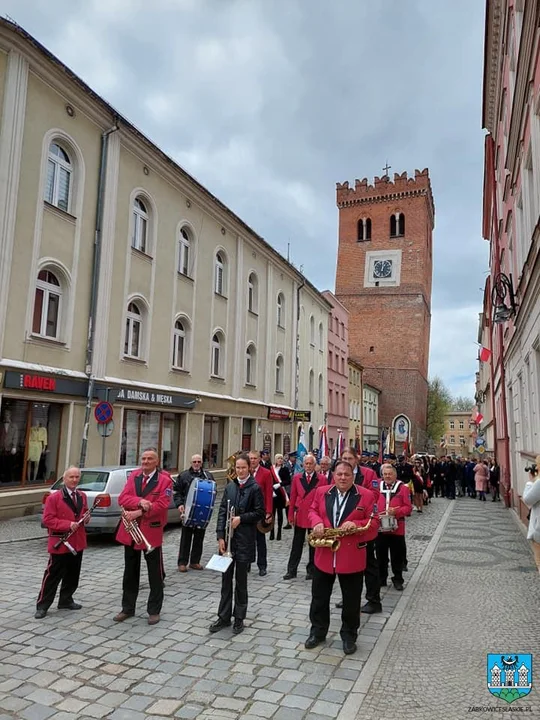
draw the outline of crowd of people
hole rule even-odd
[[[295,473],[289,458],[277,453],[272,462],[267,451],[236,454],[233,475],[223,493],[217,517],[218,555],[229,560],[223,572],[217,620],[208,628],[213,634],[232,624],[235,635],[243,631],[248,605],[248,575],[255,562],[261,578],[267,574],[267,533],[271,542],[280,542],[284,528],[294,530],[284,581],[296,580],[307,538],[309,543],[305,578],[311,581],[310,634],[304,646],[312,649],[324,641],[330,624],[330,598],[336,577],[343,595],[337,607],[341,609],[341,636],[345,654],[355,653],[361,612],[371,614],[382,612],[381,588],[388,584],[389,566],[394,590],[404,591],[404,574],[408,569],[405,524],[414,507],[421,514],[434,496],[452,499],[459,495],[485,501],[489,487],[493,502],[499,499],[499,470],[496,462],[414,457],[410,463],[406,457],[385,456],[382,463],[371,454],[359,454],[349,446],[337,461],[307,453],[301,471]],[[125,547],[121,608],[113,620],[120,623],[134,616],[139,592],[141,557],[145,558],[150,589],[146,607],[150,626],[159,622],[164,596],[163,534],[171,498],[183,518],[188,494],[195,479],[216,484],[211,474],[204,469],[201,454],[193,455],[190,466],[173,481],[170,475],[158,467],[158,453],[151,447],[142,452],[141,467],[131,473],[118,500],[123,512],[116,539]],[[81,470],[72,466],[65,471],[63,489],[47,498],[42,521],[49,530],[49,560],[36,605],[35,618],[45,617],[60,585],[59,608],[74,610],[82,608],[72,597],[77,589],[86,539],[85,524],[91,519],[85,494],[77,490]],[[207,522],[203,527],[183,526],[177,562],[178,572],[200,571]],[[532,472],[523,500],[532,507],[529,533],[540,571],[540,482]],[[366,601],[361,608],[361,595],[365,583]]]

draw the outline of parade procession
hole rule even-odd
[[[343,1],[142,0],[0,0],[0,720],[449,720],[509,712],[540,716],[540,104],[540,0]]]

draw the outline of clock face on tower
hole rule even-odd
[[[373,274],[374,278],[379,279],[389,279],[392,275],[392,260],[388,259],[383,259],[379,260],[375,260],[373,264]]]

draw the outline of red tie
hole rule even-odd
[[[149,478],[148,474],[143,476],[142,487],[142,491],[144,491],[148,482]]]

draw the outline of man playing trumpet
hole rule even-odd
[[[309,513],[309,523],[313,529],[311,540],[323,539],[328,528],[344,531],[337,548],[329,546],[316,546],[310,611],[311,631],[305,645],[306,649],[314,648],[325,640],[330,625],[330,599],[336,575],[339,580],[343,597],[341,636],[345,655],[356,652],[356,642],[360,621],[360,608],[364,571],[366,567],[366,543],[377,537],[379,525],[378,510],[375,495],[372,491],[354,483],[353,467],[347,462],[339,460],[334,469],[334,485],[320,487],[315,490]]]
[[[125,563],[123,581],[122,610],[114,617],[114,621],[121,622],[134,615],[139,588],[141,557],[143,551],[147,566],[150,592],[147,604],[148,624],[153,625],[159,622],[163,600],[164,574],[162,552],[163,534],[172,493],[172,479],[167,472],[159,470],[157,449],[148,447],[143,453],[141,459],[141,468],[133,471],[130,475],[118,501],[123,511],[123,519],[118,529],[116,539],[125,546],[124,551]]]

